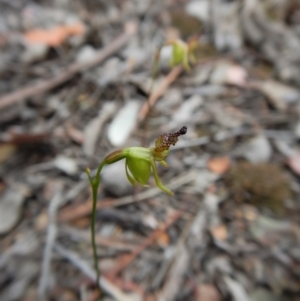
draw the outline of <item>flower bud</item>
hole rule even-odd
[[[105,164],[111,164],[123,159],[126,157],[124,150],[118,150],[116,151],[115,151],[111,153],[107,156],[106,157],[104,160]]]
[[[173,50],[171,59],[170,64],[171,66],[175,66],[180,64],[184,64],[183,65],[186,70],[190,70],[189,61],[189,52],[188,45],[184,42],[182,40],[176,39],[177,40],[172,40],[166,43],[166,45],[171,45],[173,46]]]

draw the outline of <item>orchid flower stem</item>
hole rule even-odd
[[[155,142],[155,148],[133,147],[125,148],[121,150],[117,150],[106,156],[99,166],[94,177],[92,177],[89,169],[87,167],[86,171],[92,190],[92,200],[91,235],[92,245],[94,264],[96,272],[96,280],[99,291],[99,299],[103,301],[103,294],[101,293],[100,282],[100,271],[98,263],[95,228],[96,219],[97,199],[98,190],[100,182],[100,174],[104,166],[108,164],[112,164],[120,160],[125,159],[126,174],[129,180],[133,185],[140,184],[144,186],[147,184],[152,170],[156,184],[162,191],[172,196],[173,192],[163,185],[157,172],[156,161],[160,162],[163,166],[167,166],[165,159],[169,153],[169,149],[171,145],[175,145],[179,136],[184,135],[187,131],[187,127],[183,126],[180,130],[174,133],[160,135]]]
[[[97,198],[97,194],[100,182],[100,175],[101,171],[105,164],[105,161],[102,161],[97,170],[96,174],[94,178],[91,177],[89,168],[86,171],[90,184],[92,188],[92,196],[93,200],[92,207],[91,230],[91,237],[92,243],[93,257],[96,274],[96,281],[99,292],[99,300],[103,300],[103,293],[102,295],[99,281],[100,283],[100,270],[98,264],[98,259],[96,241],[95,226],[96,218]]]

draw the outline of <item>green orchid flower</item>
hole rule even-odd
[[[182,63],[184,67],[186,70],[190,70],[188,55],[188,45],[184,42],[180,40],[176,40],[172,42],[171,42],[173,49],[172,58],[171,56],[170,64],[172,67],[178,65]]]
[[[91,229],[92,243],[94,262],[96,272],[97,284],[100,293],[99,281],[100,273],[98,265],[98,260],[95,233],[96,208],[98,187],[100,183],[100,174],[103,167],[108,164],[112,164],[120,160],[125,159],[125,170],[128,179],[132,185],[140,184],[146,186],[152,171],[153,173],[156,184],[161,190],[173,196],[173,192],[163,185],[159,178],[156,165],[156,161],[164,166],[168,166],[165,160],[169,153],[170,146],[176,144],[179,136],[184,135],[187,131],[187,127],[183,126],[178,132],[170,134],[163,134],[158,137],[153,148],[135,147],[124,148],[124,149],[115,151],[108,155],[99,166],[94,178],[91,177],[89,168],[86,170],[92,189],[92,196],[93,200],[91,224]]]
[[[173,39],[166,42],[165,45],[172,45],[172,55],[170,60],[170,64],[172,67],[178,65],[182,64],[187,71],[191,70],[190,66],[190,62],[195,64],[196,60],[195,53],[197,49],[198,45],[198,42],[196,37],[192,37],[187,43],[179,39]]]
[[[111,164],[120,160],[125,159],[125,166],[126,174],[128,179],[132,185],[140,184],[144,186],[147,185],[152,170],[156,183],[156,185],[162,190],[170,195],[173,195],[173,192],[172,192],[162,184],[158,175],[156,164],[155,162],[157,161],[164,166],[168,166],[165,159],[169,153],[169,147],[176,144],[180,135],[184,135],[188,129],[186,127],[182,127],[178,132],[171,134],[163,134],[159,136],[155,143],[155,148],[131,147],[116,151],[108,155],[104,160],[105,164]]]

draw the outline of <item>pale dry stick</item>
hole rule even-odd
[[[44,250],[44,254],[43,258],[41,276],[39,284],[38,292],[40,300],[45,300],[45,295],[47,290],[47,286],[49,282],[50,262],[51,264],[53,246],[55,242],[57,234],[57,212],[59,208],[78,195],[86,186],[86,182],[82,182],[77,185],[73,187],[63,197],[59,189],[50,203],[48,211],[48,225],[46,243]]]
[[[61,188],[60,186],[53,198],[50,202],[48,211],[49,219],[47,233],[41,270],[41,275],[38,290],[39,300],[47,300],[45,295],[47,291],[49,283],[50,267],[52,256],[52,249],[56,239],[57,235],[57,230],[56,219],[57,211],[62,201]]]
[[[188,140],[180,141],[174,146],[172,150],[177,150],[186,148],[190,148],[192,147],[205,145],[209,143],[210,142],[210,138],[207,136],[203,136],[205,137],[200,137],[192,140]]]
[[[157,299],[159,301],[170,301],[175,300],[177,295],[179,294],[181,290],[183,285],[184,275],[188,269],[190,260],[189,257],[189,253],[186,246],[184,244],[180,244],[180,245],[177,249],[177,253],[171,266],[169,275]]]
[[[148,100],[143,105],[139,113],[138,119],[140,123],[141,122],[144,121],[151,109],[157,101],[165,92],[168,88],[177,78],[182,72],[184,69],[181,65],[172,69],[171,71],[164,80],[161,84],[156,90],[152,92]]]
[[[138,118],[139,122],[143,122],[149,113],[151,109],[157,101],[165,92],[169,87],[179,76],[184,70],[184,66],[180,65],[173,68],[166,77],[158,88],[154,91],[151,94],[147,101],[148,102],[145,102],[140,110]],[[197,66],[215,61],[218,58],[214,56],[210,57],[207,57],[202,59],[195,63]]]
[[[137,244],[130,241],[125,240],[121,240],[97,235],[96,238],[96,243],[104,247],[109,248],[115,249],[119,251],[133,251],[137,246]],[[60,230],[61,234],[70,237],[76,241],[85,242],[90,242],[90,233],[78,229],[67,225],[61,225]]]
[[[8,106],[16,103],[21,102],[29,98],[45,93],[72,78],[76,74],[87,70],[97,65],[116,52],[122,48],[137,31],[137,27],[135,23],[131,22],[126,26],[124,33],[118,37],[110,44],[96,52],[95,56],[90,61],[86,62],[75,63],[71,64],[67,69],[61,70],[55,75],[51,78],[40,81],[36,83],[20,89],[14,92],[3,95],[0,99],[0,110]]]
[[[123,197],[112,201],[104,201],[99,200],[97,204],[97,210],[104,208],[111,207],[117,207],[142,201],[154,197],[162,191],[159,188],[155,187],[154,188],[148,189],[142,192],[137,194],[134,199],[132,196]],[[69,209],[61,212],[59,216],[59,221],[63,222],[67,222],[89,214],[91,213],[92,206],[90,198],[88,201],[83,204],[72,210]],[[172,180],[168,185],[171,190],[175,190],[182,186],[191,182],[194,180],[197,174],[196,170],[191,170],[191,171]]]
[[[157,299],[161,301],[164,300],[174,300],[176,295],[180,292],[180,288],[182,287],[182,282],[187,269],[190,262],[189,255],[189,250],[187,246],[187,239],[191,230],[195,216],[194,219],[188,221],[181,234],[177,243],[176,249],[176,253],[174,255],[173,260],[169,262],[169,275],[162,289],[161,290]]]
[[[61,198],[61,200],[58,206],[59,206],[58,210],[59,209],[67,203],[72,200],[77,196],[86,188],[88,184],[85,182],[80,182],[78,185],[74,186],[65,194]],[[44,216],[45,212],[44,211],[39,215],[42,216],[43,216],[43,222],[41,226],[39,226],[41,231],[43,228],[46,227],[49,219],[49,216],[47,217],[48,219],[44,220]],[[61,215],[58,215],[58,222],[59,220],[59,216]]]
[[[153,197],[161,192],[160,188],[155,187],[155,188],[150,189],[143,192],[136,196],[136,199],[133,199],[132,196],[117,200],[108,204],[103,205],[103,207],[117,207],[141,201]],[[168,185],[169,190],[176,190],[180,187],[193,181],[198,173],[194,170],[192,170],[187,173],[178,177],[173,179]],[[101,203],[98,203],[99,207],[101,208]]]
[[[181,248],[186,244],[186,240],[188,236],[188,233],[190,230],[192,223],[190,216],[187,219],[188,223],[187,224],[184,228],[176,244],[176,251],[170,257],[166,258],[159,269],[159,270],[151,286],[154,289],[160,287],[161,285],[164,281],[164,279],[168,279],[167,281],[164,286],[165,287],[170,280],[169,281],[167,274],[167,272],[170,276],[170,269],[174,264],[174,262],[178,256],[180,252],[180,248]],[[164,289],[163,287],[160,293],[161,294],[162,294]],[[185,214],[181,217],[184,219],[185,217],[186,211]]]
[[[65,248],[63,246],[56,243],[54,246],[55,251],[68,260],[72,263],[88,277],[94,281],[96,281],[96,273],[90,265],[76,253]],[[99,282],[100,287],[107,293],[113,297],[115,301],[130,301],[135,300],[133,295],[129,293],[125,293],[116,286],[106,278],[102,276],[101,275]]]
[[[121,260],[117,267],[108,273],[109,277],[113,278],[115,277],[122,271],[140,254],[149,246],[153,244],[162,233],[163,233],[171,226],[184,214],[184,213],[183,209],[179,211],[175,212],[171,218],[159,229],[155,230],[149,237],[130,254],[131,255],[125,256],[124,260]]]

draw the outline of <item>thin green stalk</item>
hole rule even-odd
[[[98,188],[100,183],[100,174],[102,169],[106,162],[102,161],[97,170],[96,174],[94,178],[91,177],[89,168],[86,171],[87,175],[92,188],[92,195],[93,201],[92,208],[91,229],[91,238],[92,242],[93,256],[94,264],[96,272],[96,281],[99,292],[99,298],[101,301],[102,297],[101,290],[99,282],[100,280],[100,270],[98,264],[98,259],[96,242],[95,227],[96,219],[97,197]]]

